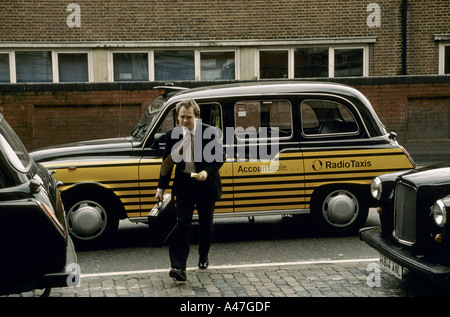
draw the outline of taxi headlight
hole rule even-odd
[[[371,193],[373,197],[374,198],[378,200],[380,199],[382,191],[382,185],[381,181],[379,177],[377,177],[372,180],[370,190],[371,188]]]
[[[437,200],[434,205],[433,208],[433,215],[435,223],[440,227],[444,227],[446,223],[447,218],[446,209],[445,205],[442,200]]]

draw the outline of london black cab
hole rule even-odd
[[[450,210],[450,163],[441,163],[436,165],[417,169],[413,171],[396,173],[378,176],[372,181],[372,194],[378,201],[378,212],[380,216],[381,227],[361,229],[360,238],[380,253],[380,266],[398,278],[403,278],[404,269],[422,274],[434,282],[448,282],[450,278],[450,238],[449,234],[450,222],[449,214]]]
[[[66,220],[57,184],[51,174],[42,166],[35,163],[15,133],[6,121],[0,113],[0,250],[1,257],[0,266],[0,295],[24,292],[36,289],[45,289],[44,295],[48,295],[52,287],[74,286],[78,284],[80,276],[74,246],[65,226]]]
[[[160,87],[162,95],[152,102],[129,137],[125,138],[82,142],[45,149],[32,153],[34,158],[56,173],[56,179],[63,182],[62,197],[67,210],[69,229],[75,240],[91,244],[102,241],[117,228],[119,219],[129,218],[132,222],[146,222],[148,214],[156,202],[154,197],[158,180],[164,143],[163,137],[165,132],[176,125],[175,105],[181,100],[193,99],[201,106],[201,122],[220,128],[226,161],[220,171],[223,185],[223,195],[216,205],[215,217],[255,216],[311,213],[317,220],[318,229],[345,234],[356,231],[366,221],[369,206],[376,204],[370,195],[370,181],[379,174],[414,168],[414,162],[395,139],[395,133],[388,133],[368,100],[357,90],[340,84],[293,82],[265,82],[222,85],[191,89],[172,87]]]

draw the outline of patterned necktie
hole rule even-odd
[[[175,150],[171,152],[167,158],[163,161],[161,167],[160,172],[162,176],[166,176],[170,169],[175,163],[174,158],[173,160],[173,155],[178,157],[184,153],[183,149],[187,144],[190,139],[190,154],[188,150],[186,155],[190,155],[190,159],[185,158],[185,172],[195,172],[194,157],[194,135],[191,133],[189,133],[190,137],[186,135],[183,141],[180,146],[178,146]]]
[[[194,162],[194,136],[192,133],[188,132],[188,133],[190,136],[190,152],[186,153],[185,164],[185,172],[189,173],[194,172],[196,172]],[[191,156],[189,157],[186,156]]]

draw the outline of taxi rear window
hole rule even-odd
[[[353,134],[358,133],[359,129],[358,125],[351,111],[345,106],[337,102],[326,100],[305,100],[300,105],[302,121],[302,131],[304,135],[309,136],[334,135],[347,134]]]
[[[292,136],[292,107],[290,102],[286,100],[243,100],[235,103],[234,110],[234,114],[237,139],[252,138],[270,138],[276,135],[280,138],[288,138]]]

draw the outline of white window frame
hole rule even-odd
[[[442,42],[444,43],[439,43],[439,69],[438,74],[441,75],[445,75],[445,48],[450,46],[450,42]]]
[[[234,53],[235,63],[235,76],[234,80],[240,80],[240,65],[239,50],[235,48],[230,48],[228,49],[199,49],[194,51],[195,78],[199,80],[202,80],[201,75],[201,53],[205,52],[210,53],[211,53],[218,52],[216,53],[225,52],[232,52]]]
[[[113,54],[116,53],[121,53],[140,54],[138,53],[144,54],[148,54],[148,79],[150,81],[154,81],[154,65],[153,67],[154,56],[153,51],[145,50],[144,50],[143,50],[121,49],[123,50],[108,50],[107,56],[108,72],[108,81],[110,82],[114,82],[114,63]]]
[[[178,47],[180,48],[174,47],[160,47],[162,48],[155,49],[151,51],[153,56],[152,57],[152,63],[151,65],[152,69],[152,73],[153,75],[150,80],[155,82],[155,66],[154,62],[155,60],[154,55],[155,51],[190,51],[194,52],[194,81],[198,81],[200,77],[200,72],[197,71],[197,64],[200,65],[200,56],[196,49],[191,48],[187,47]],[[198,66],[198,69],[200,69],[200,66]],[[150,57],[149,60],[150,62]]]
[[[12,50],[12,53],[13,57],[10,61],[11,65],[11,71],[14,70],[14,79],[11,75],[10,81],[11,79],[11,83],[17,83],[17,74],[16,63],[16,59],[15,57],[17,52],[49,52],[51,53],[52,73],[52,83],[55,83],[55,78],[54,74],[55,64],[54,51],[50,49],[44,49],[46,48],[38,49],[34,49],[25,48],[21,49],[16,49]],[[22,82],[22,84],[29,83],[27,82]],[[44,82],[47,83],[51,83],[49,82]]]
[[[267,51],[284,51],[288,53],[288,77],[289,79],[293,78],[294,74],[294,66],[293,62],[294,58],[294,51],[292,48],[280,47],[266,47],[268,48],[263,48],[255,49],[255,53],[254,60],[255,61],[254,72],[257,78],[260,79],[260,52]]]
[[[206,48],[196,49],[185,47],[162,47],[157,49],[158,51],[163,50],[167,51],[168,50],[178,51],[183,50],[194,51],[194,75],[195,81],[201,80],[201,62],[200,58],[202,52],[233,52],[235,57],[235,80],[240,80],[240,58],[239,49],[230,47],[231,48],[221,49],[214,48],[210,49]],[[154,65],[155,57],[154,58],[156,49],[149,50],[135,49],[137,50],[129,49],[116,49],[112,50],[108,50],[107,60],[108,68],[108,82],[114,82],[114,72],[113,53],[148,53],[148,61],[149,81],[155,81],[155,69]]]
[[[87,54],[88,62],[88,82],[93,82],[94,80],[94,70],[93,59],[92,54],[93,56],[92,50],[54,50],[56,51],[52,51],[52,62],[53,82],[55,83],[59,83],[59,65],[58,54]]]
[[[62,53],[65,54],[76,54],[83,53],[87,54],[88,58],[88,78],[89,82],[93,82],[94,78],[92,50],[42,50],[20,49],[13,50],[0,50],[0,53],[5,54],[9,54],[10,78],[10,83],[17,83],[16,64],[16,60],[15,55],[16,51],[50,51],[52,60],[52,83],[59,83],[59,67],[58,54]]]
[[[255,51],[254,62],[255,60],[254,68],[254,72],[259,80],[260,78],[260,61],[259,56],[261,51],[288,51],[288,79],[294,79],[295,70],[294,66],[294,57],[295,49],[300,48],[308,48],[323,47],[323,45],[308,45],[306,46],[299,46],[287,48],[285,47],[264,47],[256,48]],[[363,49],[363,73],[361,77],[369,77],[369,45],[337,45],[335,46],[325,46],[328,47],[328,72],[329,78],[335,78],[335,69],[334,64],[335,50],[344,49]]]
[[[289,78],[295,78],[295,50],[301,48],[306,48],[304,49],[313,48],[317,48],[328,49],[328,72],[330,75],[330,62],[331,60],[330,55],[333,54],[333,62],[334,60],[334,53],[335,52],[331,53],[333,51],[331,47],[322,45],[315,45],[317,46],[312,45],[308,45],[306,46],[296,47],[292,48],[292,52],[290,57],[292,61],[292,77]],[[297,79],[300,78],[304,78],[302,77],[298,77]],[[334,66],[333,69],[334,71]]]
[[[336,50],[363,49],[363,72],[362,77],[368,77],[369,75],[369,47],[366,45],[362,46],[333,46],[329,48],[329,77],[334,79],[335,75],[335,64],[334,66],[335,52]]]
[[[9,64],[10,78],[10,82],[8,83],[16,83],[16,74],[15,59],[15,55],[14,50],[0,50],[0,54],[8,54],[9,58]]]

